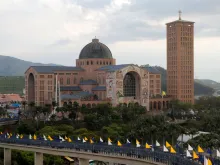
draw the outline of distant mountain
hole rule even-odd
[[[36,65],[44,66],[42,65],[57,65],[55,64],[49,64],[35,63],[27,61],[26,61],[19,59],[13,57],[0,55],[0,76],[24,76],[24,72],[31,66]]]
[[[194,83],[194,92],[195,96],[206,95],[212,95],[214,92],[215,91],[212,86],[204,85],[204,83],[202,84],[201,82],[200,84],[198,80],[195,80]],[[162,85],[162,90],[165,90],[166,92],[166,75],[167,73],[165,69],[159,66],[154,66],[159,72],[160,70],[161,76],[161,80],[162,82],[161,87]]]
[[[203,85],[216,89],[220,89],[220,83],[209,79],[195,79],[195,81]]]

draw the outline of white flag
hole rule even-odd
[[[109,141],[108,140],[108,145],[112,145],[113,144]]]
[[[100,136],[100,142],[103,142],[103,140]]]
[[[19,139],[19,134],[18,135],[17,133],[16,138]]]
[[[208,165],[208,158],[207,160],[206,156],[204,156],[204,165]]]
[[[79,137],[76,139],[80,141],[81,140]]]
[[[192,157],[191,152],[190,154],[189,150],[186,150],[186,156],[188,157]]]
[[[188,149],[189,151],[193,151],[193,149],[188,143]]]
[[[216,156],[219,157],[220,157],[220,153],[219,150],[216,150]]]
[[[83,137],[83,143],[87,142],[85,141]]]
[[[166,146],[163,146],[163,152],[168,152],[168,148],[167,150]]]
[[[59,134],[59,140],[62,140],[62,138]]]
[[[136,145],[136,147],[140,147],[141,146],[138,142]]]
[[[156,147],[159,147],[160,145],[160,144],[157,140],[156,142]]]
[[[131,143],[127,138],[127,143],[131,144],[129,143]]]
[[[30,133],[29,135],[29,139],[32,139],[32,137]]]
[[[44,140],[47,141],[47,139],[45,135],[43,135]]]

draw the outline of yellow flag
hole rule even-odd
[[[10,133],[10,136],[12,136],[12,133]]]
[[[84,140],[87,141],[88,140],[87,137],[84,137]]]
[[[146,143],[145,147],[146,149],[150,149],[152,147]]]
[[[195,151],[193,151],[193,159],[198,159],[199,158]]]
[[[68,142],[72,142],[71,138],[68,138]]]
[[[170,153],[176,153],[176,152],[172,146],[171,145]]]
[[[198,147],[198,152],[200,153],[204,153],[204,151],[199,145]]]
[[[23,137],[22,133],[20,136],[20,139],[24,138]]]
[[[65,140],[69,140],[68,139],[65,135]]]
[[[112,142],[110,138],[108,138],[108,142]]]
[[[136,138],[136,144],[140,144],[140,143]]]
[[[48,134],[48,138],[51,142],[53,140],[51,136],[49,135]]]
[[[171,147],[171,146],[166,140],[166,147]]]
[[[3,134],[1,131],[0,134]]]
[[[37,137],[34,133],[33,139],[36,140],[37,138]]]
[[[90,143],[93,144],[94,143],[92,139],[90,139]]]
[[[122,145],[120,141],[118,141],[117,144],[118,146],[122,146]]]
[[[164,91],[162,91],[162,96],[166,96],[166,92]]]
[[[210,159],[208,159],[208,165],[212,165],[212,163]]]

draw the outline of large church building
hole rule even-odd
[[[91,107],[101,103],[110,103],[115,106],[121,103],[129,104],[131,102],[139,104],[146,107],[147,110],[156,109],[160,110],[161,109],[167,108],[170,98],[164,96],[162,99],[161,92],[161,76],[159,71],[153,67],[142,67],[132,64],[124,64],[116,65],[116,59],[114,59],[110,50],[106,45],[102,43],[97,39],[93,39],[91,43],[87,44],[81,51],[78,59],[76,59],[76,67],[58,66],[30,66],[25,73],[25,78],[26,100],[30,102],[34,101],[36,105],[50,104],[54,100],[58,102],[60,106],[62,106],[67,103],[77,101],[80,105],[84,104],[89,107]]]
[[[147,110],[161,110],[169,107],[169,102],[174,98],[186,103],[194,103],[194,29],[194,23],[189,21],[181,20],[181,13],[178,20],[167,24],[167,90],[168,96],[162,96],[161,85],[161,76],[159,71],[153,67],[142,67],[132,64],[123,64],[117,65],[109,48],[104,44],[95,38],[81,50],[79,57],[76,61],[76,67],[58,66],[30,66],[25,73],[25,80],[26,100],[29,102],[35,102],[36,105],[40,105],[51,104],[52,101],[56,101],[61,106],[70,102],[76,101],[81,105],[85,105],[89,108],[101,103],[110,103],[115,106],[121,103],[124,104],[128,104],[132,102],[146,107]]]

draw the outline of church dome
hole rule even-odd
[[[97,58],[101,58],[108,59],[114,58],[112,56],[112,54],[109,48],[104,44],[100,42],[99,41],[99,40],[95,38],[96,39],[93,39],[91,43],[87,44],[81,51],[79,57],[79,59]]]

